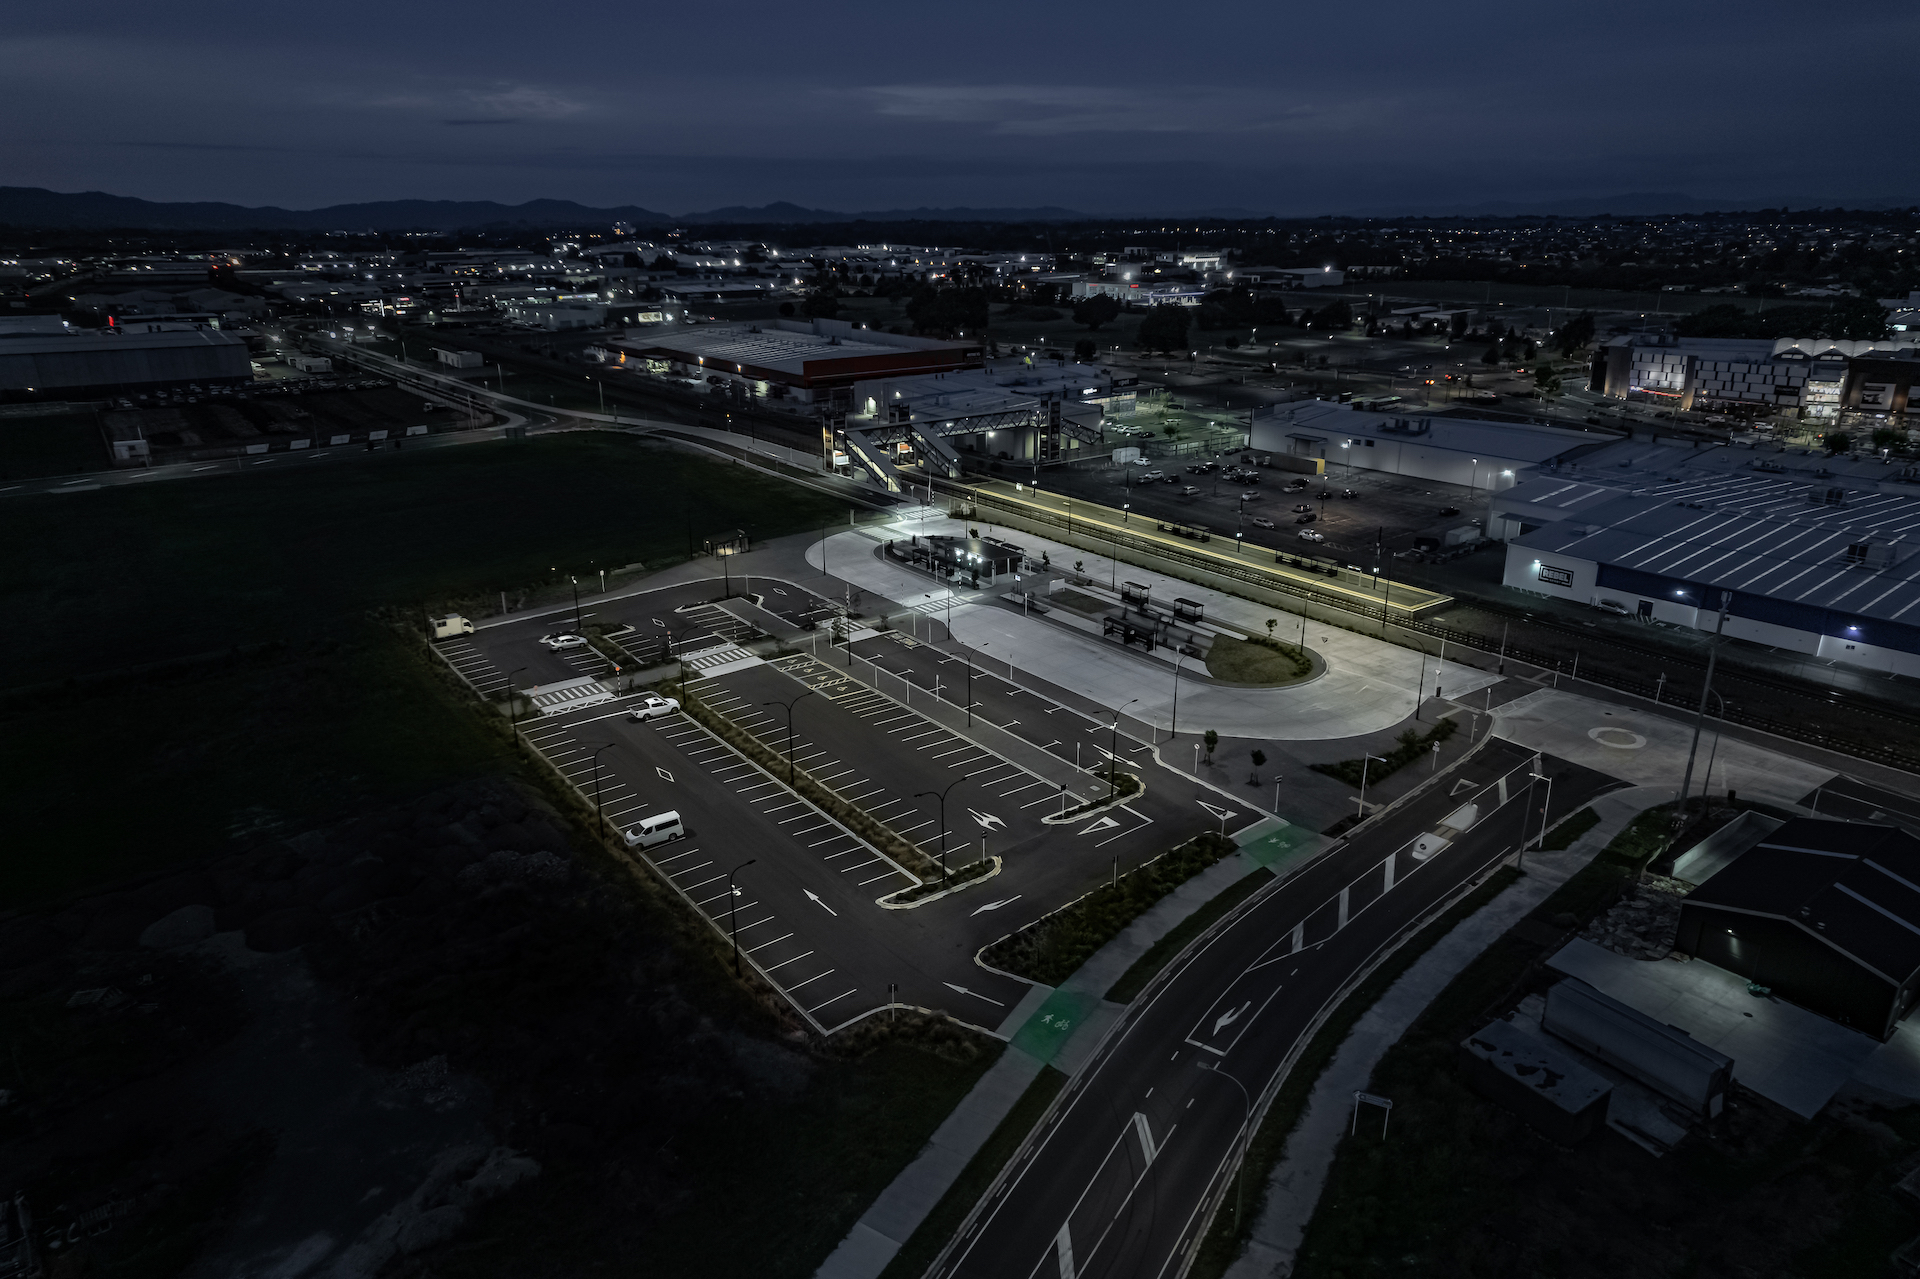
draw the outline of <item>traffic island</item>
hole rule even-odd
[[[951,872],[943,880],[937,878],[894,892],[876,900],[883,909],[911,909],[978,885],[997,875],[1002,867],[1002,859],[996,856],[976,861]]]
[[[1098,799],[1088,801],[1058,813],[1041,817],[1041,823],[1047,825],[1057,825],[1076,821],[1086,816],[1124,803],[1145,794],[1144,782],[1136,775],[1117,770],[1097,771],[1091,773],[1096,779],[1110,784],[1110,793]]]
[[[1238,850],[1233,839],[1210,832],[1201,834],[1039,920],[983,949],[978,959],[988,967],[1045,985],[1058,985],[1137,918],[1191,878]]]

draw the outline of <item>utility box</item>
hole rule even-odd
[[[1706,1120],[1720,1115],[1734,1064],[1730,1057],[1695,1040],[1685,1032],[1647,1016],[1573,977],[1560,981],[1548,991],[1542,1025],[1548,1033],[1629,1076]]]
[[[450,614],[433,620],[433,638],[440,639],[474,633],[474,624],[460,614]]]

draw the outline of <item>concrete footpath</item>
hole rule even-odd
[[[1103,998],[1112,985],[1161,938],[1222,892],[1264,865],[1281,878],[1306,863],[1330,842],[1320,835],[1268,818],[1235,835],[1239,850],[1188,881],[1139,917],[1057,988],[1035,985],[998,1030],[1011,1040],[1003,1054],[940,1126],[913,1162],[896,1177],[816,1272],[817,1279],[875,1279],[941,1199],[1044,1067],[1050,1064],[1071,1077],[1087,1066],[1127,1008]]]
[[[1673,799],[1671,787],[1633,787],[1603,794],[1590,805],[1601,820],[1564,851],[1527,854],[1524,877],[1457,926],[1414,963],[1359,1020],[1313,1088],[1305,1110],[1267,1184],[1265,1202],[1255,1222],[1248,1247],[1227,1272],[1229,1279],[1277,1279],[1290,1274],[1307,1226],[1323,1190],[1340,1140],[1346,1135],[1355,1090],[1365,1090],[1378,1063],[1438,994],[1491,944],[1587,864],[1642,811]]]

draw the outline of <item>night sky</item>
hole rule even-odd
[[[1240,209],[1277,213],[1423,211],[1672,191],[1713,202],[1814,204],[1920,199],[1902,109],[1920,54],[1920,6],[1699,2],[1534,5],[1453,3],[1239,4],[798,4],[740,0],[717,6],[392,3],[275,4],[184,1],[165,5],[12,5],[0,44],[0,184],[302,208],[388,198],[566,199],[675,213],[780,200],[836,210],[1057,205],[1102,214]]]

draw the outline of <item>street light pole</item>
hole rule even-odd
[[[1535,781],[1545,781],[1547,785],[1546,801],[1542,809],[1542,817],[1540,830],[1537,843],[1542,846],[1547,832],[1551,800],[1552,777],[1540,772],[1530,772],[1529,777]],[[1523,845],[1523,851],[1526,843],[1532,843],[1537,841],[1525,841]]]
[[[515,707],[517,700],[517,689],[513,683],[514,676],[529,667],[523,666],[509,672],[507,676],[509,717],[513,727],[516,743],[519,741],[518,722],[518,717]]]
[[[594,790],[597,828],[603,836],[606,832],[601,799],[600,768],[597,758],[601,752],[612,747],[614,743],[609,742],[594,750],[591,756],[594,778]]]
[[[793,717],[794,708],[798,701],[818,690],[808,689],[791,699],[766,701],[760,704],[764,706],[780,706],[785,711],[787,720],[788,756],[788,785],[792,788],[794,777],[794,740]]]
[[[944,816],[944,805],[947,794],[956,786],[967,779],[960,778],[950,782],[947,787],[938,792],[932,791],[916,793],[915,798],[931,796],[936,797],[939,803],[940,825],[940,855],[943,887],[948,883],[948,873],[946,853],[947,827]]]
[[[570,582],[572,586],[574,603],[575,619],[576,624],[574,629],[576,634],[580,633],[583,628],[579,600],[577,576],[570,574]]]
[[[1715,633],[1715,642],[1709,650],[1709,658],[1696,718],[1696,723],[1674,821],[1674,830],[1677,834],[1685,825],[1685,814],[1691,786],[1691,777],[1706,713],[1708,695],[1712,690],[1712,682],[1719,645],[1717,641],[1724,631],[1724,626],[1730,611],[1732,591],[1722,591],[1720,608]]]
[[[740,871],[754,864],[758,859],[749,859],[728,872],[730,907],[730,918],[729,931],[733,949],[733,958],[736,978],[741,976],[740,954],[737,933],[737,902],[740,892],[734,881],[734,877]]]
[[[1117,796],[1118,761],[1117,756],[1117,731],[1119,720],[1125,709],[1140,700],[1136,697],[1114,712],[1109,757],[1110,801]]]
[[[1170,741],[1177,736],[1177,722],[1179,677],[1183,660],[1185,655],[1184,651],[1177,650],[1174,677],[1172,716],[1170,728]]]
[[[1207,1069],[1233,1083],[1242,1092],[1245,1111],[1243,1122],[1243,1133],[1251,1118],[1251,1099],[1249,1091],[1238,1079],[1221,1069],[1217,1063],[1210,1066],[1203,1061],[1199,1063],[1202,1069]],[[1236,1172],[1236,1213],[1234,1219],[1236,1230],[1239,1226],[1244,1210],[1245,1153],[1243,1149],[1242,1157]]]
[[[1363,773],[1359,796],[1359,820],[1364,821],[1366,816],[1364,799],[1371,761],[1378,758],[1385,762],[1383,757],[1375,757],[1368,754],[1363,754]]]

